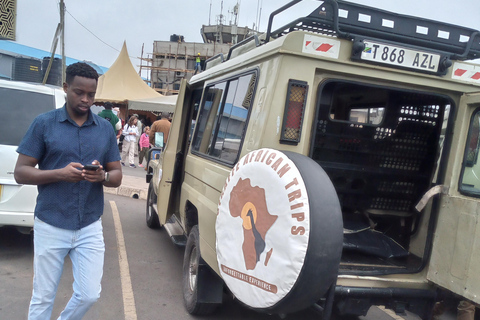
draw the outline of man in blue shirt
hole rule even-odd
[[[100,295],[105,249],[101,219],[104,204],[103,186],[117,187],[121,184],[122,176],[119,153],[115,136],[110,124],[91,112],[90,108],[94,101],[98,79],[98,73],[86,63],[76,63],[69,66],[66,71],[66,81],[63,85],[66,96],[66,103],[63,108],[54,110],[40,115],[33,121],[17,150],[19,154],[14,174],[16,181],[21,184],[38,185],[37,204],[35,210],[34,235],[34,271],[33,290],[28,319],[50,319],[57,288],[63,269],[64,259],[68,254],[72,262],[74,276],[73,295],[58,319],[81,319]],[[88,170],[83,166],[92,164],[99,167]]]

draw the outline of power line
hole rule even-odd
[[[116,51],[119,52],[121,51],[117,49],[104,41],[91,31],[79,21],[66,9],[66,7],[65,6],[65,11],[82,27],[90,33],[96,38],[104,44]],[[136,59],[138,58],[136,57],[128,56],[131,58]]]
[[[111,48],[117,51],[118,52],[120,52],[121,51],[117,49],[107,43],[101,39],[86,27],[80,22],[66,9],[64,10],[81,26],[86,30],[89,32],[100,41]]]

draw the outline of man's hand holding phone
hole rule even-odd
[[[83,168],[83,169],[93,171],[95,171],[101,167],[98,165],[90,164],[86,164],[88,165],[84,165]]]
[[[93,160],[92,164],[87,164],[83,166],[82,175],[84,179],[90,182],[103,182],[105,178],[105,173],[103,170],[103,168],[97,160]]]

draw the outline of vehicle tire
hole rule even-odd
[[[254,310],[271,314],[288,314],[307,308],[323,298],[337,277],[343,244],[343,225],[341,208],[334,186],[323,169],[309,157],[296,153],[264,148],[253,151],[241,158],[232,170],[220,198],[216,223],[216,236],[217,258],[221,275],[230,291],[245,305]]]
[[[199,278],[202,274],[199,270],[200,264],[206,264],[201,257],[199,242],[199,233],[198,226],[194,226],[191,230],[187,242],[184,255],[183,268],[183,292],[185,308],[191,315],[205,315],[213,313],[218,305],[210,303],[203,303],[199,302],[199,283],[203,282]]]
[[[160,225],[158,215],[153,206],[153,204],[157,204],[157,196],[154,191],[153,182],[150,182],[148,190],[146,206],[146,223],[148,227],[152,229],[156,229],[160,227]]]

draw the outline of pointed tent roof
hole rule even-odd
[[[104,75],[100,76],[98,80],[97,90],[95,100],[97,102],[104,102],[125,103],[130,100],[148,99],[162,97],[162,95],[147,85],[138,74],[134,68],[129,57],[126,45],[125,41],[117,59]]]

